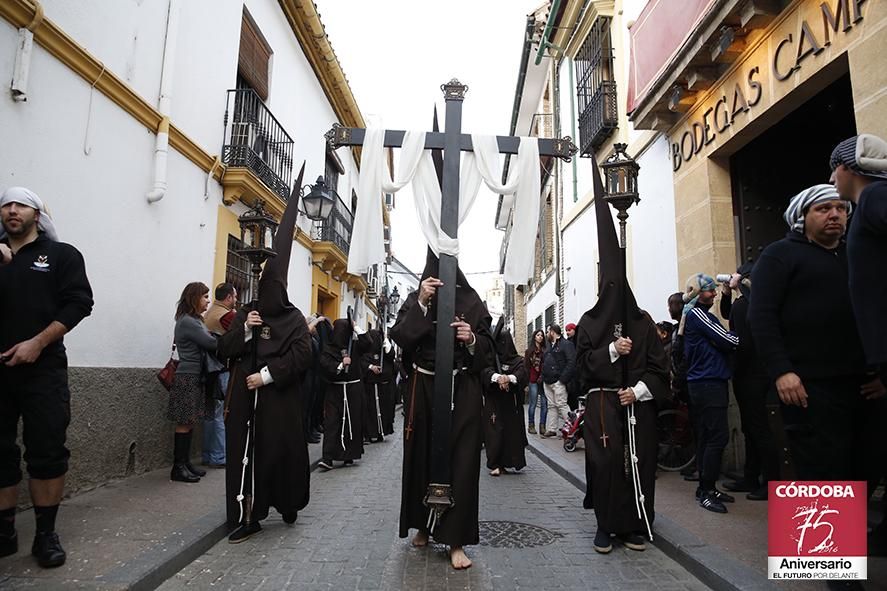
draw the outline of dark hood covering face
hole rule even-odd
[[[268,359],[283,353],[307,328],[303,314],[289,300],[287,290],[287,277],[297,215],[299,195],[304,167],[304,162],[273,241],[273,250],[277,254],[266,262],[259,283],[258,309],[264,324],[259,330],[259,338],[257,347],[259,358]]]
[[[592,157],[594,173],[594,202],[600,262],[600,292],[597,303],[581,317],[576,329],[576,344],[582,348],[607,346],[615,340],[617,331],[633,340],[633,351],[646,351],[649,345],[648,340],[655,337],[655,328],[639,308],[629,285],[625,282],[627,305],[623,308],[621,262],[621,254],[614,222],[608,205],[604,199],[604,193],[597,161]],[[610,375],[620,364],[607,364],[606,367],[595,368],[593,373],[598,374],[598,379],[609,382],[613,379]],[[630,374],[641,368],[643,364],[636,368],[630,363]],[[623,309],[628,316],[623,321]],[[605,374],[610,379],[604,379]],[[636,376],[630,375],[630,380]]]
[[[420,278],[420,283],[430,277],[439,278],[439,260],[429,248],[427,251],[425,268]],[[477,295],[467,280],[460,267],[457,266],[457,298],[460,291],[469,291]]]
[[[305,165],[303,163],[274,238],[272,248],[277,255],[266,261],[259,283],[259,295],[258,310],[263,317],[275,317],[297,309],[289,300],[287,290],[288,280],[288,272],[296,222],[298,215],[299,196]]]
[[[353,327],[348,319],[336,319],[333,324],[332,333],[330,341],[330,345],[339,350],[347,350],[348,346],[353,334]]]
[[[501,317],[494,331],[493,336],[497,366],[497,370],[501,373],[503,364],[511,369],[515,368],[524,359],[519,354],[515,346],[513,338],[509,330],[505,328]]]

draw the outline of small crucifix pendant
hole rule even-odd
[[[599,439],[601,440],[604,448],[608,447],[607,446],[607,442],[609,438],[609,436],[604,433]]]
[[[496,414],[494,413],[492,413],[491,417],[491,421],[495,426],[496,420]]]
[[[413,429],[411,425],[408,425],[405,429],[405,435],[407,440],[409,440],[411,436]]]

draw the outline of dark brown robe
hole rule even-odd
[[[320,356],[320,366],[327,383],[324,402],[323,459],[345,461],[359,459],[364,451],[363,441],[364,413],[364,393],[360,360],[362,354],[372,346],[372,342],[367,333],[352,341],[351,350],[352,363],[345,369],[339,370],[339,366],[348,347],[348,342],[352,337],[352,331],[346,319],[339,319],[334,322],[331,342],[326,344]]]
[[[482,371],[493,364],[489,316],[484,304],[459,273],[455,311],[471,325],[476,338],[473,355],[465,345],[456,344],[453,368],[462,370],[454,378],[453,408],[449,441],[452,488],[455,504],[444,513],[431,535],[435,541],[452,546],[463,546],[480,542],[478,524],[480,452],[482,436]],[[435,371],[435,311],[433,303],[424,315],[414,292],[408,296],[399,311],[397,321],[390,333],[392,338],[403,350],[403,361],[410,374],[404,402],[405,414],[402,493],[399,536],[407,537],[412,527],[427,532],[429,509],[422,503],[430,483],[432,408],[434,377],[414,369],[413,364],[430,371]]]
[[[528,443],[526,435],[523,410],[523,393],[529,381],[523,358],[517,353],[510,331],[500,329],[494,337],[496,350],[496,365],[485,369],[482,375],[485,388],[483,416],[484,432],[484,443],[488,469],[503,468],[521,469],[526,466],[525,448]],[[503,391],[498,384],[492,381],[493,374],[513,375],[518,382],[510,384],[508,391]]]
[[[254,397],[258,396],[255,413],[255,488],[252,517],[255,522],[268,516],[269,507],[275,507],[281,514],[297,512],[309,503],[310,464],[302,421],[302,398],[300,390],[304,373],[312,362],[310,338],[306,322],[298,309],[292,312],[298,315],[291,323],[295,328],[288,335],[281,351],[274,353],[265,350],[259,342],[258,367],[268,366],[274,382],[260,388],[254,393],[246,388],[246,377],[252,373],[250,344],[244,342],[245,311],[237,314],[228,333],[219,337],[218,352],[220,356],[237,359],[233,366],[226,421],[226,503],[228,524],[235,525],[241,520],[240,504],[237,499],[240,494],[249,494],[249,490],[241,491],[248,416]],[[270,331],[274,333],[276,328],[271,319]]]
[[[626,410],[620,403],[617,392],[622,383],[621,360],[610,362],[609,345],[616,337],[592,339],[593,322],[586,313],[577,327],[577,366],[584,390],[587,394],[583,433],[585,444],[587,491],[583,507],[594,509],[599,528],[608,533],[622,534],[646,531],[643,519],[638,517],[632,478],[626,471],[625,448],[628,444]],[[656,425],[657,405],[655,399],[667,396],[667,359],[653,323],[646,319],[631,323],[633,346],[631,354],[627,356],[629,366],[628,382],[632,387],[642,380],[654,396],[653,400],[634,403],[636,441],[640,481],[647,517],[651,526],[654,518],[655,480],[658,445]],[[602,437],[605,433],[608,439],[604,448]]]
[[[384,337],[378,330],[367,331],[373,342],[372,349],[362,356],[361,362],[364,378],[365,402],[364,425],[366,439],[374,440],[393,433],[393,427],[395,403],[394,399],[395,353],[393,345],[387,353],[383,349]],[[369,369],[370,365],[381,366],[381,371],[378,375]]]

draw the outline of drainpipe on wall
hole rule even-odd
[[[13,100],[17,102],[27,102],[27,90],[33,43],[33,31],[43,22],[44,12],[42,5],[35,1],[35,12],[32,21],[25,27],[18,30],[19,40],[14,64],[13,75],[10,87]]]
[[[169,130],[172,93],[172,88],[179,19],[179,0],[170,0],[162,66],[159,101],[158,110],[162,116],[156,134],[154,158],[154,180],[153,189],[145,195],[149,204],[160,201],[165,195],[167,188],[167,162],[169,146]]]

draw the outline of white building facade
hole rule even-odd
[[[48,204],[61,238],[83,252],[95,298],[94,313],[66,338],[71,374],[73,417],[69,440],[74,454],[70,490],[165,465],[171,438],[164,418],[166,399],[154,376],[168,356],[177,299],[186,283],[199,280],[211,287],[228,279],[246,291],[244,261],[237,257],[238,215],[261,199],[275,218],[280,216],[302,163],[306,162],[303,186],[322,175],[340,194],[336,220],[316,224],[301,216],[290,263],[289,297],[302,311],[341,316],[348,305],[359,311],[359,322],[372,323],[376,305],[367,298],[367,279],[345,274],[352,190],[356,184],[357,166],[349,151],[328,152],[323,134],[335,123],[362,127],[362,118],[311,0],[248,0],[244,1],[168,0],[135,3],[98,0],[85,5],[57,0],[11,0],[0,3],[0,77],[22,87],[22,63],[27,73],[26,87],[0,96],[0,126],[9,140],[0,144],[0,189],[19,184],[31,188]],[[18,49],[31,28],[33,48]]]

